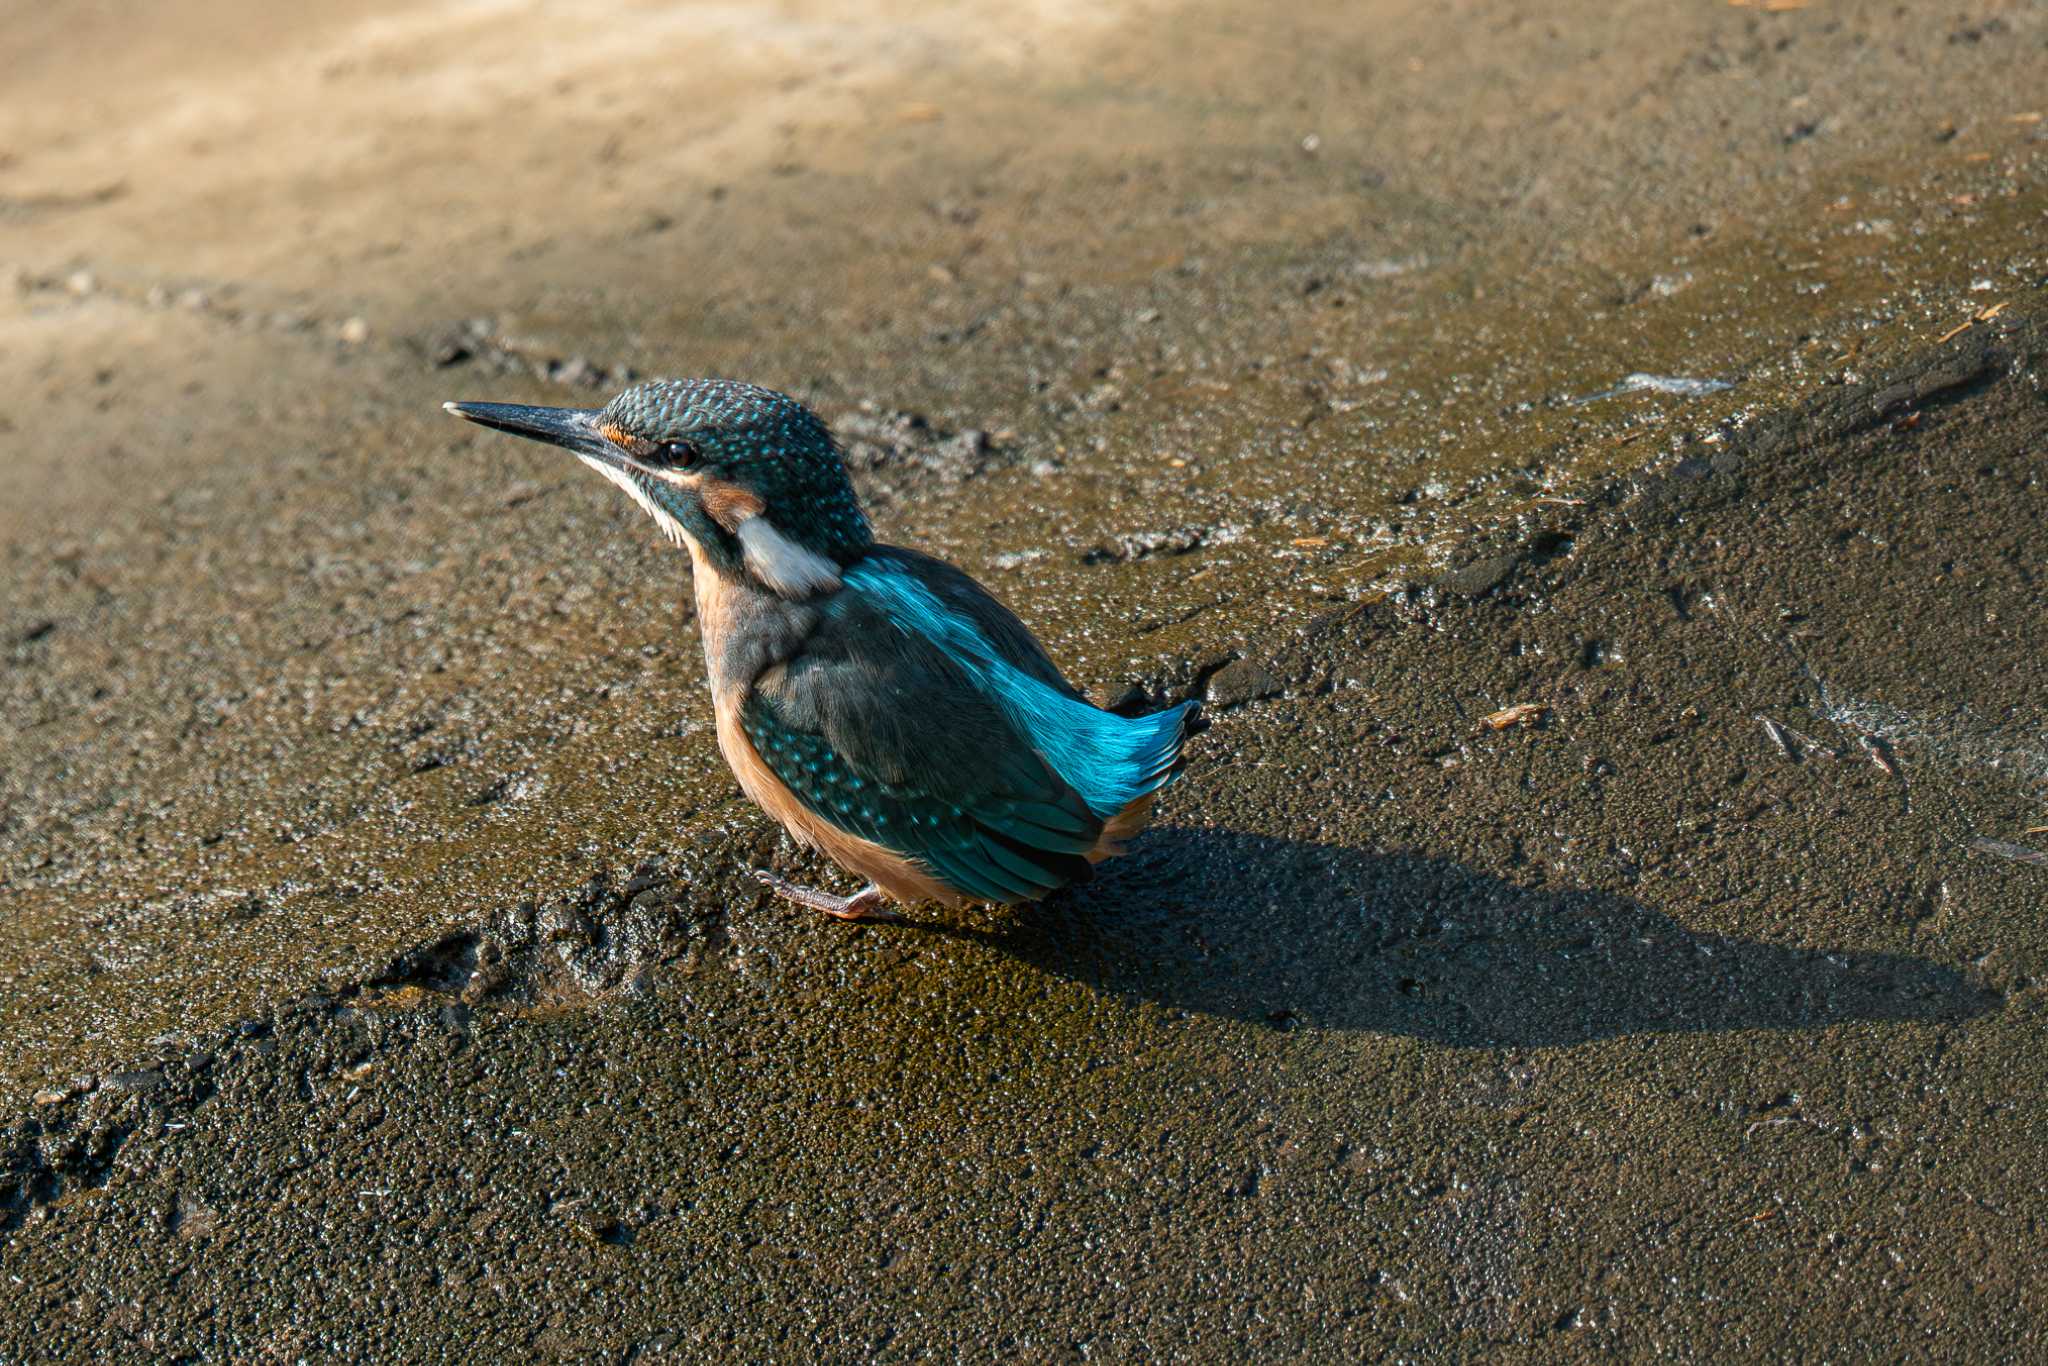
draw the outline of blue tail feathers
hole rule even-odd
[[[1163,787],[1179,770],[1185,737],[1202,729],[1197,702],[1190,701],[1154,714],[1132,718],[1099,709],[1064,686],[1056,686],[1007,658],[971,616],[948,609],[908,564],[872,555],[847,572],[846,585],[880,603],[899,628],[936,644],[967,670],[999,705],[1019,732],[1100,821],[1108,822],[1140,798]]]
[[[1082,699],[1061,695],[1031,679],[1006,689],[1004,699],[1047,762],[1101,820],[1108,821],[1138,799],[1160,788],[1173,778],[1183,762],[1182,746],[1200,705],[1193,701],[1144,717],[1128,718],[1093,707]]]

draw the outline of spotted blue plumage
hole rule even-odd
[[[698,449],[703,469],[739,483],[763,497],[770,518],[786,535],[835,559],[858,555],[872,540],[871,530],[845,473],[841,455],[827,428],[807,407],[787,395],[756,385],[721,379],[649,380],[621,392],[601,411],[602,421],[654,443],[688,441]],[[667,505],[676,496],[658,481],[643,481],[643,491]],[[715,544],[718,534],[706,523],[695,530]],[[689,508],[677,505],[669,510],[689,523]]]
[[[1004,903],[1039,898],[1059,886],[1087,878],[1091,870],[1083,854],[1094,841],[1085,822],[1072,819],[1056,805],[1020,800],[1003,792],[1000,783],[979,792],[949,791],[946,784],[883,781],[870,775],[835,751],[822,736],[789,726],[774,701],[758,695],[743,710],[742,726],[764,762],[809,810],[844,831],[909,857],[932,876],[975,898]]]

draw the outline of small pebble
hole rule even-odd
[[[139,1093],[154,1091],[165,1085],[165,1078],[160,1072],[152,1071],[117,1072],[108,1078],[108,1084],[118,1090]]]
[[[1262,665],[1252,660],[1241,659],[1221,669],[1207,683],[1206,698],[1213,707],[1225,708],[1278,695],[1284,690],[1284,684]]]

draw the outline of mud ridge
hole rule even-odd
[[[416,1014],[454,1022],[473,1009],[537,1012],[576,1009],[647,992],[660,972],[694,973],[729,951],[725,900],[702,894],[737,862],[767,863],[776,840],[764,827],[742,832],[710,831],[666,856],[503,908],[482,920],[402,951],[377,975],[293,1001],[199,1043],[164,1048],[102,1078],[82,1077],[38,1094],[31,1110],[0,1132],[0,1229],[19,1226],[34,1210],[71,1192],[107,1185],[127,1144],[161,1140],[214,1095],[221,1069],[261,1065],[281,1028],[304,1032],[369,1014]],[[2014,318],[1949,347],[1935,347],[1866,382],[1815,398],[1792,412],[1761,417],[1708,460],[1686,457],[1579,491],[1577,507],[1545,507],[1476,532],[1458,568],[1378,602],[1351,605],[1326,614],[1302,630],[1192,665],[1190,677],[1149,690],[1135,687],[1111,705],[1126,710],[1200,691],[1222,708],[1331,691],[1330,645],[1347,633],[1445,627],[1452,606],[1487,602],[1509,611],[1527,609],[1572,574],[1575,551],[1681,518],[1690,504],[1739,496],[1740,481],[1768,463],[1837,444],[1889,422],[1905,433],[1920,410],[1968,403],[2002,383],[2037,383],[2048,330],[2036,320]],[[857,439],[929,429],[897,415],[853,426]]]

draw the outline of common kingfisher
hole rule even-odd
[[[1093,706],[1066,680],[1027,626],[968,575],[939,559],[875,541],[831,432],[802,402],[760,386],[719,380],[660,380],[630,386],[599,410],[451,401],[446,410],[486,427],[563,447],[624,491],[691,558],[695,603],[721,750],[744,792],[795,836],[868,883],[852,896],[836,896],[756,872],[777,894],[840,919],[900,919],[886,903],[1028,902],[1085,879],[1145,824],[1159,791],[1182,769],[1184,740],[1200,726],[1198,702],[1131,719]]]

